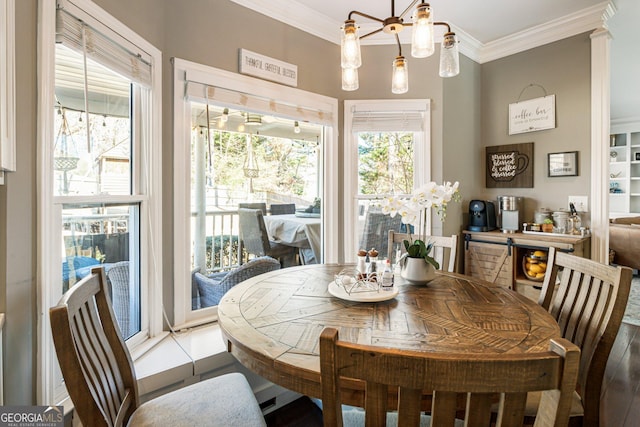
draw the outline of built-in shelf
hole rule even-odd
[[[640,130],[640,123],[634,123],[621,126],[612,126],[612,134],[610,140],[610,153],[609,174],[614,176],[610,177],[610,188],[615,188],[621,192],[610,192],[610,213],[616,214],[631,213],[640,213]]]

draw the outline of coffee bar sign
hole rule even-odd
[[[509,104],[509,135],[517,134],[555,128],[555,94],[542,97]]]
[[[295,87],[297,87],[297,66],[246,50],[247,49],[239,49],[239,72],[248,75],[276,82]]]

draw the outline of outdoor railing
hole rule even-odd
[[[191,228],[195,247],[203,241],[199,239],[204,239],[205,255],[205,264],[202,270],[209,273],[231,269],[240,265],[241,261],[245,262],[247,256],[244,252],[241,256],[241,248],[239,234],[239,219],[237,210],[229,211],[207,211],[205,217],[205,231],[204,236],[196,236],[196,226],[197,214],[192,214],[192,226]],[[194,265],[199,263],[194,260]]]

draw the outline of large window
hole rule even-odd
[[[88,0],[65,0],[58,2],[56,11],[47,0],[42,2],[41,43],[43,47],[41,57],[42,92],[39,99],[43,142],[39,151],[40,171],[40,237],[39,260],[42,289],[42,307],[54,306],[62,295],[95,267],[102,267],[106,274],[117,322],[124,339],[132,346],[159,332],[161,325],[159,299],[162,289],[159,255],[161,251],[160,180],[159,176],[161,144],[159,117],[160,95],[159,52]],[[66,394],[55,359],[47,316],[43,316],[41,333],[43,353],[41,363],[42,377],[41,396],[43,403],[62,402]]]
[[[336,234],[337,193],[334,179],[337,175],[335,139],[336,100],[174,58],[175,113],[174,191],[175,321],[178,327],[214,319],[217,312],[216,298],[209,298],[204,289],[255,255],[241,245],[238,209],[245,204],[264,207],[265,222],[269,224],[272,205],[294,205],[299,211],[320,205],[318,217],[321,226],[309,247],[302,247],[300,258],[310,262],[337,262],[336,240],[322,237]]]
[[[429,179],[429,100],[386,100],[382,101],[345,101],[345,188],[345,230],[352,230],[345,244],[345,260],[354,261],[358,249],[370,250],[374,248],[380,253],[380,257],[387,257],[387,234],[390,229],[402,232],[408,231],[399,216],[391,217],[381,211],[380,200],[386,195],[394,194],[398,195],[409,194],[415,187]]]

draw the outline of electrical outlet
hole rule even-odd
[[[573,203],[575,207],[578,212],[587,212],[588,210],[588,196],[568,196],[568,203]]]

